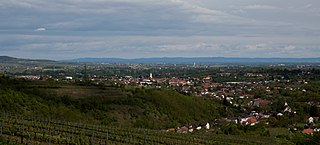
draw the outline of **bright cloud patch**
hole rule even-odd
[[[46,31],[46,28],[38,28],[34,31]]]
[[[276,8],[276,7],[268,5],[249,5],[244,7],[245,9],[249,9],[256,10],[254,9],[259,10],[264,10],[262,9],[267,10],[277,9]]]

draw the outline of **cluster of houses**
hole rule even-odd
[[[234,122],[236,124],[240,124],[244,125],[253,126],[257,124],[261,120],[268,120],[266,119],[270,117],[270,115],[265,115],[257,113],[254,110],[251,114],[251,115],[239,117],[231,117],[223,118],[219,120],[217,119],[212,122],[212,125],[219,125],[220,121]],[[192,133],[203,130],[208,131],[212,128],[211,124],[208,122],[204,124],[198,123],[199,124],[185,125],[180,127],[172,128],[167,129],[166,132],[188,133]],[[320,126],[315,126],[314,124],[314,120],[316,120],[318,122],[319,117],[309,117],[306,121],[307,124],[305,125],[303,130],[300,132],[307,134],[312,134],[316,132],[320,132]],[[292,126],[288,126],[288,130],[289,129],[293,131],[298,131],[298,129],[296,127]],[[268,124],[268,122],[264,122],[267,124]]]
[[[285,102],[282,111],[278,113],[277,112],[255,111],[248,112],[247,114],[243,114],[237,117],[232,116],[224,118],[217,119],[209,123],[210,122],[202,123],[195,123],[191,125],[186,125],[179,127],[174,128],[170,128],[166,130],[167,132],[188,133],[192,133],[196,131],[204,130],[209,131],[212,126],[210,125],[219,125],[222,121],[227,122],[232,122],[236,124],[239,124],[249,126],[253,126],[257,125],[260,121],[264,121],[267,125],[269,124],[269,120],[268,119],[272,116],[281,117],[286,113],[292,114],[296,114],[296,111],[293,111],[287,102]],[[307,134],[312,134],[315,132],[320,132],[320,125],[316,126],[315,123],[319,123],[319,117],[307,117],[305,120],[306,124],[301,132]],[[292,131],[299,132],[299,131],[296,126],[288,125],[288,129]],[[271,102],[266,102],[269,103]]]
[[[146,87],[160,88],[161,87],[172,88],[182,93],[202,97],[210,98],[228,102],[231,105],[241,108],[243,112],[249,112],[238,116],[230,116],[221,120],[236,122],[234,123],[239,124],[254,126],[262,120],[267,123],[270,116],[279,117],[284,116],[285,113],[296,114],[296,110],[290,107],[286,101],[283,105],[283,110],[279,112],[271,112],[266,110],[258,111],[252,111],[259,107],[267,107],[273,104],[273,97],[274,91],[278,92],[282,90],[293,91],[300,91],[304,93],[308,91],[304,88],[294,86],[302,86],[294,84],[309,84],[305,79],[292,80],[281,78],[269,80],[259,81],[248,79],[246,81],[232,82],[216,82],[212,76],[208,76],[201,78],[179,78],[175,77],[167,78],[157,78],[151,75],[144,78],[135,78],[127,76],[122,78],[115,78],[113,81],[124,84],[131,84]],[[174,132],[184,133],[191,132],[203,129],[210,129],[210,124],[207,128],[205,123],[201,125],[189,125],[168,129],[169,132],[176,131]],[[309,125],[302,132],[306,133],[309,132],[316,132],[320,130],[319,128]],[[263,77],[264,74],[246,73],[242,76],[247,78],[254,77]],[[221,73],[220,76],[227,76],[231,77],[235,75],[229,73]],[[263,96],[256,95],[258,91],[262,92]]]
[[[170,132],[185,133],[193,133],[195,131],[205,130],[209,130],[210,128],[210,123],[208,122],[204,124],[202,124],[200,123],[191,125],[187,125],[175,128],[170,128],[166,130],[166,132]]]
[[[110,79],[118,84],[133,85],[147,87],[162,88],[160,87],[172,88],[182,93],[197,96],[211,98],[215,99],[222,100],[226,99],[229,103],[237,107],[245,106],[254,107],[266,106],[272,104],[273,91],[278,91],[282,89],[306,92],[305,88],[294,88],[286,85],[278,86],[273,84],[283,83],[284,84],[292,84],[294,83],[287,80],[280,80],[256,81],[250,81],[250,80],[238,82],[215,82],[211,76],[207,76],[203,78],[178,78],[174,77],[168,78],[155,78],[150,72],[150,76],[146,77],[135,78],[131,76],[118,77],[114,77]],[[262,76],[262,74],[257,74],[249,73],[244,76]],[[264,96],[254,95],[258,91],[263,91]],[[307,83],[304,79],[297,83]],[[266,99],[261,99],[260,97],[264,97]]]
[[[307,117],[309,118],[305,119],[307,124],[304,126],[304,130],[301,132],[308,134],[313,134],[315,132],[320,132],[320,126],[315,126],[315,123],[318,122],[319,122],[319,117]]]
[[[40,76],[34,75],[19,75],[21,76],[16,76],[16,78],[24,79],[33,80],[39,80],[40,78]]]

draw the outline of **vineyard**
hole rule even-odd
[[[1,127],[0,134],[2,138],[1,145],[4,141],[7,144],[31,144],[35,145],[39,144],[52,145],[59,144],[73,145],[82,144],[89,145],[94,144],[98,145],[127,144],[180,144],[200,145],[201,144],[277,144],[277,140],[269,137],[254,137],[246,138],[238,136],[209,134],[193,134],[189,133],[187,134],[169,133],[164,131],[132,128],[122,128],[109,126],[93,125],[60,121],[48,119],[40,119],[36,117],[28,118],[2,115],[1,120]]]

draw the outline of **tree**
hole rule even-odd
[[[310,116],[315,117],[320,115],[319,112],[319,110],[317,106],[316,105],[312,105],[310,108]]]

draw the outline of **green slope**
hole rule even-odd
[[[121,89],[116,87],[82,86],[74,84],[63,84],[52,82],[43,81],[39,82],[33,81],[14,80],[5,77],[1,77],[0,82],[0,100],[1,110],[6,113],[17,114],[27,116],[38,116],[70,121],[94,122],[109,125],[146,128],[163,129],[200,121],[204,122],[213,120],[220,117],[221,105],[215,101],[206,99],[189,96],[185,96],[168,89],[156,89],[134,88]]]

